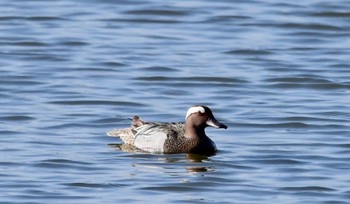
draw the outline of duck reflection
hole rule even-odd
[[[113,143],[112,144],[108,144],[108,148],[109,147],[118,151],[130,152],[131,153],[144,152],[142,151],[141,150],[137,148],[133,145],[123,143],[119,144]]]
[[[187,154],[185,159],[193,164],[203,163],[202,164],[202,165],[189,166],[185,167],[187,171],[192,173],[205,172],[211,171],[213,170],[209,167],[205,165],[206,164],[202,162],[204,161],[208,161],[209,160],[209,156],[205,155],[193,154]]]
[[[187,154],[186,157],[187,160],[195,163],[200,162],[202,162],[208,160],[208,157],[211,155],[207,155],[191,154]]]
[[[204,161],[208,161],[210,156],[213,156],[211,155],[189,154],[159,154],[159,158],[160,160],[164,160],[165,163],[172,164],[170,163],[178,164],[182,166],[186,169],[187,172],[193,173],[204,172],[209,172],[214,170],[210,167],[208,167],[206,162]],[[144,151],[137,148],[133,145],[131,145],[123,143],[119,144],[114,143],[112,144],[108,144],[108,148],[109,147],[117,151],[120,151],[132,153],[148,153]],[[156,155],[158,154],[154,154],[152,155]]]

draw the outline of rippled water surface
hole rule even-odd
[[[109,0],[103,1],[91,0],[85,1],[1,0],[0,8],[0,203],[7,203],[275,203],[349,203],[350,196],[350,2],[345,0],[325,1],[321,0],[297,1],[211,1]],[[226,130],[207,129],[207,133],[215,142],[219,150],[217,154],[209,157],[182,154],[172,155],[147,154],[120,148],[120,140],[104,136],[107,130],[129,126],[131,116],[138,114],[146,121],[182,121],[189,106],[199,103],[209,105],[218,119],[230,127]]]

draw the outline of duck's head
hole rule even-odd
[[[222,128],[227,129],[227,126],[217,121],[209,107],[201,105],[194,105],[188,109],[186,116],[186,124],[189,123],[190,123],[197,127],[201,127],[206,128],[204,127],[210,126],[216,128]]]

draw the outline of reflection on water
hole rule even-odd
[[[195,154],[186,154],[186,158],[188,161],[195,162],[202,162],[206,160],[208,160],[208,156]]]
[[[133,145],[122,143],[115,143],[117,144],[112,143],[107,145],[109,146],[107,147],[109,147],[118,151],[123,151],[131,153],[137,153],[142,152],[147,153],[137,148]]]
[[[204,155],[192,154],[152,154],[154,155],[158,155],[159,159],[167,163],[179,163],[184,162],[184,168],[189,172],[203,172],[212,171],[212,168],[208,168],[207,166],[201,166],[201,164],[209,159],[209,157]],[[110,143],[112,144],[108,144],[108,147],[117,151],[122,151],[127,152],[133,154],[141,153],[145,155],[145,156],[150,155],[149,153],[141,150],[132,145],[123,143]],[[185,162],[183,161],[186,160]]]
[[[188,172],[204,172],[213,171],[213,167],[207,166],[202,163],[208,161],[208,156],[201,155],[195,154],[186,154],[186,160],[193,164],[194,165],[187,166],[185,167]]]

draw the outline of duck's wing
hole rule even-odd
[[[143,122],[143,124],[136,125],[132,124],[131,128],[118,129],[114,129],[106,133],[108,136],[120,138],[124,143],[134,145],[140,149],[147,151],[153,152],[157,152],[162,151],[164,142],[167,136],[167,129],[165,124],[159,123],[147,123]]]
[[[167,130],[166,125],[158,123],[148,123],[136,128],[135,129],[136,133],[135,134],[135,140],[134,145],[138,148],[148,152],[159,153],[165,152],[164,151],[164,144],[167,138],[168,132],[168,128]]]
[[[184,129],[184,123],[164,123],[146,122],[142,121],[139,117],[135,116],[134,115],[132,123],[130,128],[118,129],[114,129],[107,132],[107,135],[113,137],[117,137],[121,139],[124,143],[133,145],[140,149],[148,152],[159,153],[164,152],[164,146],[165,142],[168,137],[177,137],[177,135],[183,135]]]

